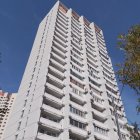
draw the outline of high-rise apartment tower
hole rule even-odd
[[[3,92],[1,89],[0,91],[0,140],[4,139],[3,138],[3,135],[5,131],[9,118],[10,115],[12,111],[13,105],[15,101],[16,97],[17,94],[13,93]]]
[[[123,106],[115,78],[110,58],[107,52],[103,35],[102,30],[93,23],[91,23],[84,17],[79,15],[74,11],[65,7],[62,3],[58,1],[43,20],[40,24],[26,68],[19,90],[12,115],[11,116],[4,140],[119,140],[118,136],[116,122],[114,115],[114,109],[116,108],[121,135],[123,140],[128,140],[128,133],[125,127],[127,120],[126,120]],[[112,98],[114,102],[112,105]]]

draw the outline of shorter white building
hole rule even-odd
[[[0,91],[0,140],[2,140],[5,129],[10,115],[12,109],[16,96],[16,94],[14,93],[11,94],[6,92],[5,94],[1,89]]]

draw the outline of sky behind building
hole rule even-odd
[[[0,65],[0,87],[4,90],[10,92],[17,92],[24,70],[31,50],[32,46],[37,30],[38,26],[40,22],[52,7],[56,1],[54,0],[15,0],[11,1],[7,0],[1,0],[0,3],[0,51],[2,54],[1,58],[2,62]],[[61,0],[66,6],[70,7],[76,11],[79,15],[83,15],[90,21],[94,22],[103,30],[106,42],[107,48],[113,64],[115,69],[115,64],[123,61],[122,55],[116,46],[117,38],[119,34],[127,32],[128,28],[133,25],[139,23],[140,15],[140,8],[139,10],[140,0],[108,0],[107,2],[102,0],[84,0],[80,1],[76,0]],[[127,88],[125,88],[122,95],[124,102],[127,117],[129,122],[132,121],[134,122],[135,120],[140,124],[140,116],[138,116],[135,109],[137,96],[132,93],[134,92]]]

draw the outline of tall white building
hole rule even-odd
[[[102,30],[92,22],[90,22],[84,17],[79,15],[74,11],[66,7],[58,1],[43,20],[40,24],[26,68],[19,90],[15,104],[5,135],[4,140],[118,140],[116,121],[114,115],[114,108],[117,108],[118,120],[121,134],[123,140],[128,140],[128,133],[125,127],[126,121],[123,105],[120,96],[110,58],[107,52],[103,35]],[[114,98],[114,104],[112,104],[112,98]]]
[[[16,97],[17,94],[13,93],[11,94],[7,92],[2,92],[4,91],[0,90],[0,140],[4,139],[3,138],[3,135],[7,125],[9,118],[10,115],[12,111],[13,105],[15,101]]]

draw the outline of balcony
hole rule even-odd
[[[44,104],[59,110],[61,110],[64,105],[62,104],[58,104],[60,103],[56,102],[53,100],[49,98],[44,97],[43,100],[43,102]]]
[[[93,62],[87,58],[88,65],[89,64],[91,64],[96,70],[98,67],[98,65],[97,65]]]
[[[62,131],[62,128],[61,123],[59,123],[46,119],[42,117],[41,116],[40,121],[41,125],[49,129],[51,129],[55,131],[60,132]]]
[[[64,15],[60,12],[58,12],[58,15],[64,20],[66,21],[64,22],[68,22],[68,20],[66,16],[67,15]]]
[[[66,43],[67,41],[65,37],[60,34],[60,33],[55,31],[54,35],[56,36],[64,42]]]
[[[44,98],[45,96],[46,100],[48,100],[52,102],[54,104],[58,105],[60,108],[64,106],[64,103],[63,105],[62,100],[50,94],[46,93],[45,92]]]
[[[84,77],[80,75],[82,74],[80,73],[75,70],[71,70],[70,73],[72,76],[76,77],[77,80],[77,78],[82,81],[84,80]],[[79,80],[79,82],[80,82],[80,81]]]
[[[95,138],[101,140],[99,139],[104,140],[110,140],[108,137],[108,133],[109,129],[102,127],[98,126],[101,124],[95,125],[98,123],[95,124],[94,122],[94,132]]]
[[[94,44],[93,39],[89,38],[90,37],[86,37],[86,41],[91,44]]]
[[[93,108],[92,111],[93,109],[93,118],[101,122],[105,122],[107,119],[106,115],[104,113],[97,110]]]
[[[76,86],[78,87],[76,88],[81,88],[81,90],[84,89],[85,84],[84,83],[84,82],[75,77],[71,75],[70,78],[70,82]],[[73,85],[72,84],[72,86],[73,86]]]
[[[66,13],[63,13],[59,8],[59,13],[57,14],[59,14],[66,18],[67,20],[68,18],[66,15]]]
[[[80,31],[81,30],[80,25],[76,25],[78,24],[73,20],[71,20],[71,22],[76,29]]]
[[[71,35],[74,36],[79,40],[83,39],[82,38],[82,36],[77,34],[76,32],[71,31]]]
[[[93,34],[86,29],[84,29],[85,35],[89,34],[88,35],[88,36],[93,37]]]
[[[93,47],[92,49],[91,47],[87,45],[87,46],[86,50],[89,55],[94,58],[97,57],[96,52]]]
[[[37,140],[62,140],[60,138],[47,135],[48,134],[44,134],[39,132],[37,136]]]
[[[62,65],[64,66],[66,63],[64,58],[63,58],[59,55],[57,54],[59,53],[54,53],[54,51],[52,51],[51,54],[51,58],[52,58],[58,62]]]
[[[75,29],[77,28],[72,27],[71,30],[72,28],[72,32],[74,32],[79,36],[81,36],[81,32],[77,32],[79,31]]]
[[[63,85],[64,84],[63,81],[65,77],[63,76],[65,75],[58,75],[60,74],[53,72],[55,71],[51,71],[50,68],[48,72],[48,77],[49,77],[54,80],[58,82]]]
[[[56,28],[58,28],[63,32],[66,34],[69,32],[64,28],[63,29],[63,25],[62,27],[59,23],[56,23]]]
[[[68,23],[62,16],[58,15],[57,17],[57,21],[62,22],[60,23],[66,26],[68,26]]]
[[[70,96],[71,100],[81,105],[84,105],[86,103],[84,95],[82,96],[75,94],[77,93],[70,92]]]
[[[81,43],[73,39],[71,42],[73,46],[76,46],[74,47],[79,48],[77,49],[81,51],[82,50]]]
[[[95,132],[94,136],[95,135],[94,137],[97,138],[94,140],[111,140],[106,136],[102,135],[99,133]]]
[[[89,121],[85,118],[85,116],[83,116],[83,117],[78,115],[71,112],[70,111],[70,116],[71,118],[85,124]]]
[[[119,99],[119,96],[115,94],[114,95],[111,91],[107,90],[108,93],[112,96],[117,99]]]
[[[63,59],[59,56],[54,53],[51,52],[51,58],[58,62],[59,63],[63,66],[66,64],[65,60]]]
[[[87,39],[85,39],[85,41],[87,44],[93,48],[96,48],[94,46],[94,42],[91,42]]]
[[[81,68],[84,66],[79,59],[76,58],[71,56],[71,61],[75,63],[75,64]]]
[[[64,80],[65,78],[65,77],[64,73],[63,73],[51,66],[49,66],[49,73],[54,76],[61,80]]]
[[[70,103],[73,107],[78,108],[78,109],[84,111],[82,112],[86,112],[83,107],[83,106],[76,103],[72,101]]]
[[[63,36],[65,38],[67,38],[68,37],[65,31],[62,30],[58,27],[56,27],[55,30],[57,32]]]
[[[101,89],[101,84],[99,83],[100,81],[98,79],[98,81],[95,79],[89,77],[89,80],[90,84],[93,88],[98,90],[99,92]]]
[[[65,49],[67,47],[66,43],[61,40],[61,39],[56,36],[54,36],[54,41],[56,41],[59,45],[64,47]]]
[[[104,105],[95,101],[92,101],[91,105],[93,106],[91,107],[101,112],[105,110],[105,109]]]
[[[89,72],[90,78],[92,81],[96,81],[99,82],[100,77],[97,77],[96,74]]]
[[[92,42],[94,39],[93,35],[91,35],[88,33],[85,34],[86,38],[87,38]]]
[[[95,96],[100,99],[103,100],[102,94],[103,93],[92,86],[90,84],[90,91],[91,89],[90,93],[92,97]]]
[[[63,27],[65,31],[66,30],[68,29],[66,24],[64,24],[62,20],[60,18],[58,19],[57,19],[56,23],[60,25],[59,26]]]
[[[59,71],[64,73],[66,70],[64,67],[55,60],[51,59],[50,62],[50,66],[54,67],[55,69],[59,70]]]
[[[82,139],[83,138],[87,138],[88,136],[88,132],[87,131],[76,127],[71,125],[70,128],[70,133],[77,136],[77,137]]]
[[[74,24],[71,24],[72,29],[76,30],[77,33],[81,34],[81,29]]]
[[[72,19],[77,25],[77,26],[81,26],[78,20],[76,20],[73,16]]]
[[[87,57],[92,61],[95,63],[97,63],[97,61],[93,55],[91,57],[91,54],[87,53]]]
[[[57,16],[57,22],[59,22],[66,26],[68,26],[68,21],[65,20],[62,16],[58,15]]]
[[[63,97],[64,95],[64,94],[63,90],[60,89],[53,85],[49,83],[46,83],[46,87],[51,91],[52,91],[53,94],[59,97]]]
[[[122,118],[118,118],[118,122],[121,124],[126,125],[127,122],[126,121],[123,117]],[[114,116],[115,115],[112,115],[112,119],[115,120],[116,120]]]
[[[95,124],[95,126],[99,126],[97,127],[101,128],[105,130],[108,130],[108,126],[107,125],[96,120],[95,121],[94,119],[93,124]]]
[[[112,96],[112,94],[113,94],[117,96],[117,99],[119,95],[118,94],[118,90],[114,89],[114,88],[109,86],[106,84],[105,84],[107,91],[110,91]]]
[[[113,84],[107,80],[106,79],[106,83],[109,88],[110,86],[110,90],[112,88],[115,90],[113,91],[118,91],[118,89],[116,85],[114,84]]]
[[[63,114],[62,111],[57,109],[45,104],[42,105],[42,110],[45,110],[43,111],[53,115],[54,116],[59,119],[63,118]]]
[[[53,54],[54,53],[63,59],[67,58],[66,57],[66,56],[62,51],[57,48],[58,47],[53,46],[52,49]]]
[[[47,77],[47,82],[62,90],[65,86],[63,82],[64,81],[62,81],[54,76],[50,74],[48,74]]]
[[[53,41],[53,46],[57,48],[57,49],[61,51],[65,54],[67,52],[66,49],[57,42],[55,41]]]

